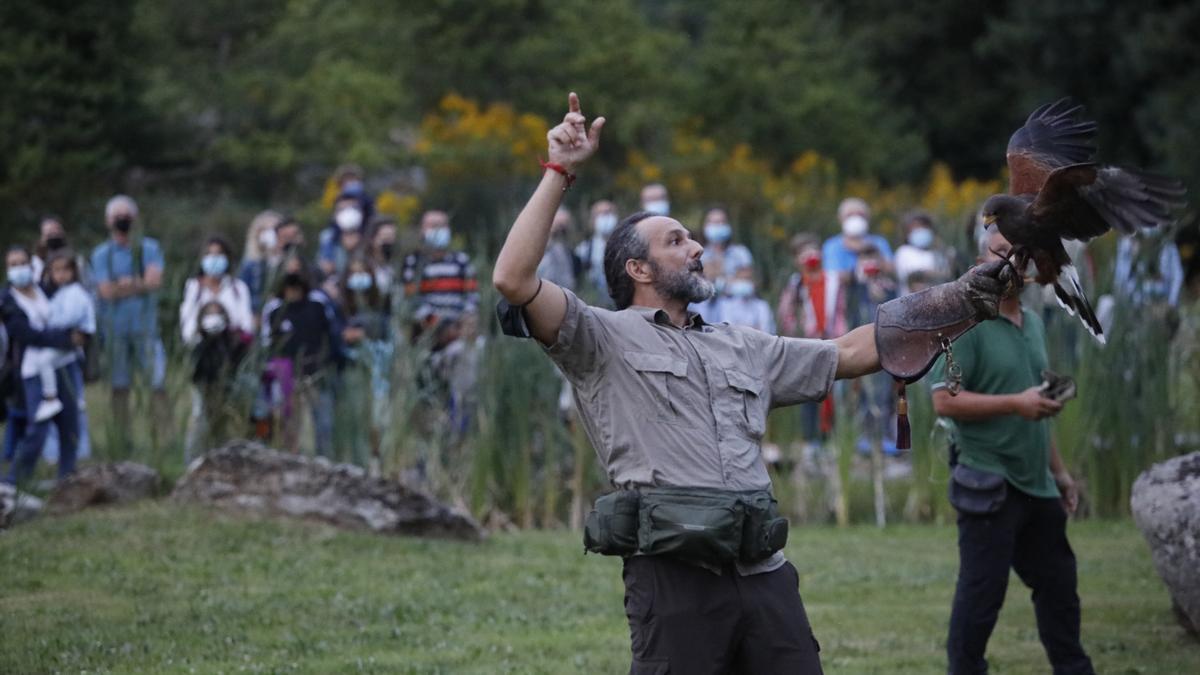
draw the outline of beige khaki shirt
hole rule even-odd
[[[726,490],[770,490],[771,481],[761,456],[761,442],[770,408],[823,399],[833,383],[838,357],[837,345],[827,341],[779,337],[741,326],[709,325],[692,312],[684,329],[673,325],[665,311],[641,307],[612,311],[588,305],[564,288],[568,308],[555,343],[546,350],[574,388],[579,415],[601,463],[614,486],[628,488],[647,486],[709,487]],[[751,568],[741,566],[744,573],[768,571],[784,563],[781,553]]]

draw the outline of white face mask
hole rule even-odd
[[[652,214],[660,216],[667,216],[670,212],[670,204],[668,200],[662,199],[664,200],[655,200],[644,203],[644,210]]]
[[[225,317],[220,314],[209,314],[201,317],[201,327],[202,331],[208,334],[218,333],[225,330],[227,323]]]
[[[275,249],[277,242],[277,236],[275,230],[271,228],[260,230],[258,237],[258,242],[261,248],[267,251],[271,251]]]
[[[842,223],[842,231],[844,235],[852,237],[859,237],[867,234],[869,228],[869,224],[866,218],[860,215],[855,214],[847,217]]]
[[[358,229],[362,226],[363,216],[362,211],[356,208],[351,207],[342,209],[335,214],[335,221],[340,230],[344,232]]]
[[[616,214],[610,213],[603,213],[596,216],[595,221],[595,229],[596,233],[603,237],[607,237],[614,230],[618,220]]]

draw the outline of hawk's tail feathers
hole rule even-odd
[[[1053,284],[1056,300],[1072,316],[1078,316],[1081,322],[1091,335],[1102,345],[1106,344],[1106,339],[1101,325],[1082,288],[1076,268],[1072,265],[1067,265],[1061,268],[1059,279]]]

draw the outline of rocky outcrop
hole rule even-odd
[[[1132,488],[1131,508],[1135,522],[1149,544],[1156,569],[1168,588],[1178,617],[1189,631],[1200,634],[1200,452],[1195,452],[1154,465],[1139,477]]]
[[[95,505],[123,504],[155,496],[162,484],[159,473],[147,465],[126,461],[113,463],[86,465],[58,483],[47,498],[47,509],[54,513],[72,513]]]
[[[43,501],[29,493],[18,491],[14,486],[4,483],[0,483],[0,530],[31,519],[37,515],[43,508]]]
[[[177,484],[172,496],[179,501],[214,505],[229,510],[258,514],[290,517],[325,523],[343,528],[381,533],[443,537],[476,541],[485,537],[485,531],[467,514],[439,502],[424,492],[396,481],[369,477],[360,467],[273,450],[256,443],[237,441],[196,458]]]

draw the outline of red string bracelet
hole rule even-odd
[[[570,188],[576,178],[576,175],[568,172],[566,168],[558,163],[539,160],[539,163],[543,169],[550,169],[564,176],[566,183],[563,189],[565,191]]]

